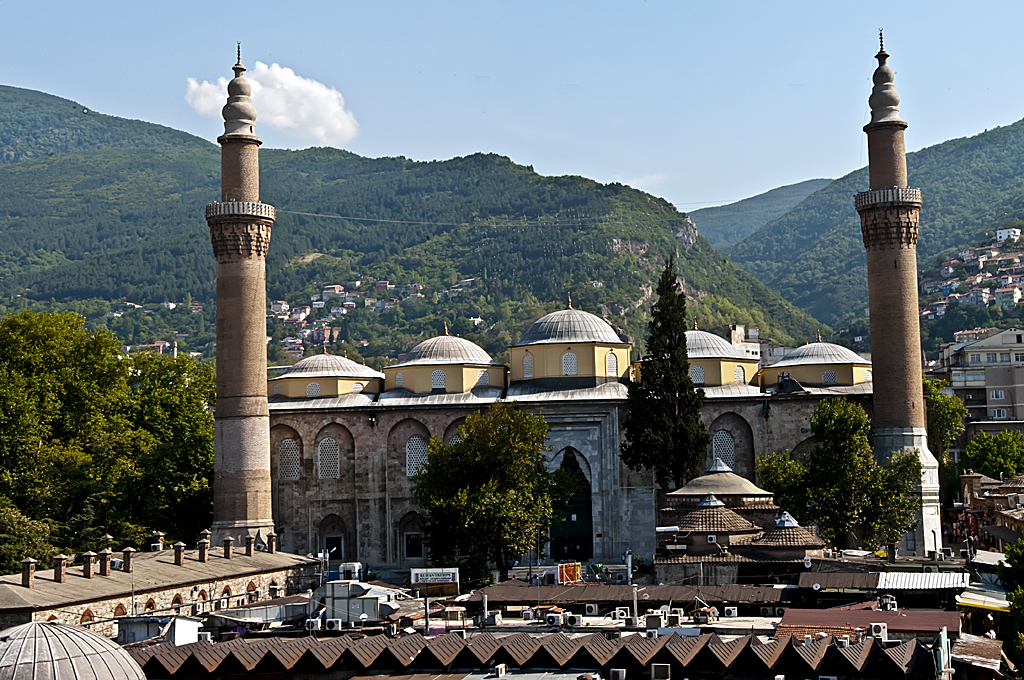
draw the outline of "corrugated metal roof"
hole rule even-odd
[[[628,397],[628,387],[620,382],[608,382],[589,387],[569,389],[547,389],[526,381],[510,386],[507,395],[507,401],[516,400],[522,402],[536,402],[551,401],[606,400],[625,401]]]
[[[966,573],[948,571],[932,572],[913,572],[892,571],[888,572],[882,572],[879,576],[878,588],[882,590],[926,590],[949,589],[966,589],[970,581],[970,575]]]

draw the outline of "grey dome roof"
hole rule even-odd
[[[561,344],[594,342],[621,345],[625,344],[612,327],[604,320],[593,314],[570,308],[548,314],[535,322],[524,332],[517,346],[544,344]]]
[[[411,349],[397,366],[468,364],[475,365],[497,365],[483,349],[469,340],[449,335],[442,335],[423,341]]]
[[[870,365],[870,361],[865,359],[848,349],[838,345],[819,341],[798,347],[788,354],[781,360],[771,365],[771,368],[781,368],[797,366],[827,364],[836,365],[843,364]]]
[[[744,355],[733,347],[731,343],[719,336],[705,331],[693,330],[686,332],[687,355],[689,359],[698,359],[721,358],[751,360],[751,358]]]
[[[282,375],[271,379],[272,381],[288,378],[310,378],[333,377],[356,378],[384,378],[383,374],[349,359],[341,356],[329,354],[320,354],[307,357],[299,361],[291,367]]]
[[[145,680],[145,674],[128,653],[106,638],[84,627],[50,622],[31,622],[0,631],[0,680]]]

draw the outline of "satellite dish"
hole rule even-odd
[[[812,587],[814,591],[816,591],[820,590],[820,584],[816,583],[814,583]]]
[[[811,568],[812,564],[811,558],[809,556],[805,557],[803,563],[806,569],[807,568]]]

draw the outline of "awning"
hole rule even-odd
[[[1024,537],[1020,533],[1013,531],[1006,527],[993,525],[983,527],[980,531],[988,534],[1009,544],[1014,544]]]
[[[978,584],[972,584],[960,595],[956,597],[957,606],[961,606],[999,612],[1009,612],[1010,603],[1007,599],[1007,594],[1005,590],[988,587],[983,587]]]

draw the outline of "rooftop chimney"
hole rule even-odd
[[[66,583],[66,572],[68,557],[62,554],[59,554],[53,558],[53,567],[54,571],[53,578],[56,583]]]
[[[209,549],[209,540],[205,539],[198,540],[199,561],[203,563],[208,562],[209,557],[208,553]]]
[[[99,539],[104,542],[109,549],[113,541],[113,537],[109,534],[105,534]]]
[[[252,556],[254,551],[255,537],[251,535],[248,535],[245,537],[246,541],[245,552],[246,556]]]
[[[185,544],[180,541],[173,544],[174,554],[174,562],[176,566],[182,566],[184,558]]]
[[[165,534],[162,532],[154,530],[151,535],[151,551],[160,551],[164,549],[163,542]]]
[[[83,562],[83,576],[86,578],[91,579],[93,575],[93,566],[96,556],[96,552],[88,551],[81,555]]]
[[[136,551],[135,549],[129,546],[122,551],[123,555],[123,559],[122,570],[126,573],[133,573],[133,558]]]
[[[102,576],[109,576],[110,574],[111,560],[112,550],[108,547],[104,547],[99,553],[99,574]]]
[[[274,554],[276,551],[276,534],[271,532],[267,536],[266,547],[266,551],[270,554]]]
[[[22,560],[22,586],[28,588],[32,588],[34,584],[34,576],[36,560],[29,557],[27,557]]]
[[[231,537],[227,537],[223,539],[223,549],[224,553],[223,556],[227,559],[232,559],[232,548],[234,539]]]

